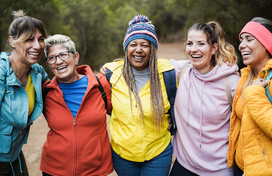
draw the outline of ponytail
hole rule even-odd
[[[216,37],[217,41],[216,42],[218,46],[218,49],[215,55],[214,60],[215,58],[214,62],[219,65],[223,64],[221,63],[223,62],[227,64],[229,66],[231,66],[237,62],[237,56],[236,56],[234,47],[226,41],[225,33],[223,29],[218,22],[214,21],[211,21],[206,24],[212,27],[215,32]]]
[[[221,65],[224,61],[227,65],[231,66],[237,62],[237,56],[236,56],[234,47],[230,44],[226,42],[225,32],[218,22],[214,21],[211,21],[207,23],[195,23],[188,31],[187,36],[187,38],[190,31],[194,30],[198,31],[202,31],[206,34],[207,38],[207,42],[212,46],[216,43],[218,45],[218,49],[216,53],[212,56],[211,60],[211,64],[215,66],[216,64]]]

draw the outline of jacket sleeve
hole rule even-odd
[[[42,66],[36,63],[36,65],[39,71],[40,74],[41,72],[42,78],[42,83],[44,83],[49,80],[51,79],[48,78],[48,74],[47,73]]]
[[[173,66],[174,66],[176,74],[176,78],[178,79],[181,72],[184,68],[184,67],[188,65],[190,61],[188,60],[179,60],[177,61],[173,59],[170,59],[169,63]]]
[[[44,83],[49,80],[47,72],[46,72],[42,66],[41,67],[42,81],[42,83]]]
[[[250,115],[257,125],[262,129],[264,133],[272,139],[272,106],[265,94],[265,90],[263,87],[256,85],[251,85],[245,89],[244,95],[247,108]]]
[[[0,106],[2,105],[2,101],[6,90],[5,90],[6,88],[6,84],[5,86],[6,82],[6,71],[4,67],[3,66],[2,64],[0,67]]]
[[[111,93],[110,84],[109,83],[103,75],[99,74],[97,75],[101,83],[106,94],[107,100],[107,114],[109,114],[110,116],[112,109],[111,97]]]

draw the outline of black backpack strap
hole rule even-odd
[[[110,82],[110,79],[113,73],[112,71],[107,68],[106,69],[105,76],[110,85],[111,88],[112,86]]]
[[[99,84],[98,88],[105,103],[105,108],[107,111],[107,97],[105,92],[101,84],[101,83],[96,75],[95,76]]]
[[[44,102],[47,95],[49,91],[49,88],[45,87],[51,82],[49,80],[45,85],[43,90],[42,93],[43,102]]]
[[[44,108],[44,103],[48,93],[50,89],[50,88],[45,87],[51,82],[49,81],[47,82],[46,83],[44,87],[42,93],[43,102],[43,106]],[[43,108],[43,110],[44,110],[44,109]]]
[[[176,132],[176,128],[177,129],[175,120],[174,111],[174,105],[176,93],[176,78],[175,71],[174,69],[169,71],[163,72],[163,74],[164,80],[167,93],[168,99],[170,103],[170,108],[168,112],[172,120],[172,126],[170,130],[170,131],[173,136]]]

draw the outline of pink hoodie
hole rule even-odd
[[[175,103],[175,116],[178,129],[173,141],[174,154],[181,165],[192,172],[199,175],[218,176],[228,176],[233,175],[232,168],[228,168],[227,161],[229,126],[229,120],[231,112],[226,91],[226,77],[231,74],[230,81],[231,95],[234,96],[239,79],[238,66],[234,64],[231,68],[224,63],[221,66],[217,65],[208,73],[203,75],[198,72],[195,68],[191,66],[187,68],[179,83]],[[179,60],[181,61],[170,60],[170,62],[175,68],[177,78],[181,71],[189,62],[189,60]]]

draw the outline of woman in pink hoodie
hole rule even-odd
[[[238,67],[235,63],[237,59],[235,54],[234,47],[225,41],[225,34],[222,28],[217,22],[212,21],[208,23],[197,23],[192,26],[187,33],[186,46],[186,50],[189,60],[181,60],[179,61],[171,60],[170,63],[175,66],[176,74],[179,80],[175,104],[175,116],[178,129],[173,141],[174,155],[177,157],[170,175],[172,176],[181,175],[191,176],[198,175],[203,175],[216,176],[220,175],[229,176],[234,174],[232,168],[228,168],[227,162],[229,119],[231,111],[231,103],[239,80]]]

